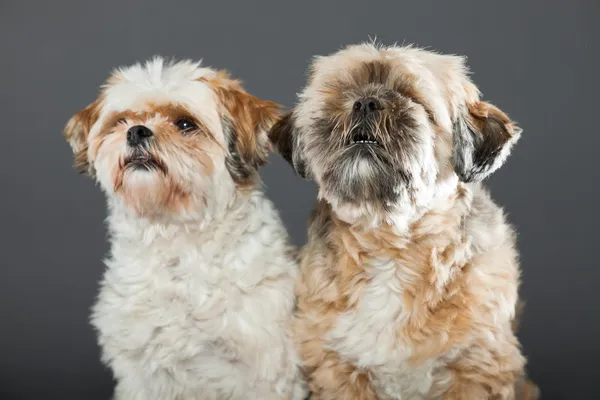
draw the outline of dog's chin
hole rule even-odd
[[[372,169],[379,169],[382,162],[386,159],[386,155],[384,149],[379,145],[372,143],[350,143],[344,150],[343,155],[340,159],[339,164],[348,164],[348,168],[353,170],[362,179],[368,179],[372,174]]]
[[[156,203],[157,206],[166,195],[169,188],[169,183],[162,175],[152,170],[145,167],[137,167],[131,166],[126,169],[123,175],[123,180],[118,192],[128,200],[133,200],[136,204],[147,203]]]
[[[180,220],[192,212],[192,207],[190,195],[183,193],[158,174],[145,172],[138,172],[136,171],[125,178],[122,189],[116,195],[121,199],[120,203],[128,210],[136,216],[166,222],[170,222]]]
[[[153,218],[158,217],[163,218],[173,216],[189,208],[189,195],[181,189],[180,185],[176,184],[173,176],[167,173],[167,166],[158,159],[151,156],[132,156],[124,159],[120,162],[113,177],[113,195],[120,199],[120,203],[127,209],[139,216]]]
[[[383,207],[397,200],[397,194],[395,190],[400,183],[387,159],[379,154],[381,150],[377,145],[369,144],[352,144],[324,173],[320,183],[320,192],[326,199],[335,201],[335,203],[342,204],[346,203],[354,205],[369,204],[375,207]]]

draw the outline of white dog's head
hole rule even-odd
[[[300,175],[314,179],[319,187],[319,195],[336,209],[354,217],[382,217],[396,210],[424,210],[441,189],[460,181],[469,182],[482,180],[500,166],[519,137],[521,131],[501,110],[486,102],[480,101],[478,90],[469,78],[463,57],[435,53],[412,47],[379,47],[370,43],[348,47],[328,56],[316,58],[311,68],[307,86],[300,95],[298,105],[271,129],[269,135],[277,150]]]
[[[66,127],[64,133],[75,154],[75,164],[78,169],[95,177],[111,201],[111,205],[125,207],[139,216],[150,218],[192,220],[201,217],[212,208],[221,207],[231,201],[237,191],[242,191],[254,186],[258,179],[258,169],[266,160],[270,145],[266,133],[278,115],[278,107],[275,103],[260,100],[244,91],[239,82],[228,77],[226,72],[213,70],[188,61],[167,63],[158,57],[142,65],[138,64],[115,71],[103,87],[97,100],[71,118]]]

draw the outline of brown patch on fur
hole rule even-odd
[[[214,169],[214,162],[211,155],[221,147],[213,140],[206,141],[204,135],[192,135],[184,138],[179,131],[170,126],[159,131],[150,147],[147,151],[158,166],[157,173],[161,173],[160,181],[153,182],[153,188],[139,189],[133,189],[124,184],[125,176],[128,172],[128,168],[120,159],[114,174],[114,190],[122,194],[125,202],[141,215],[158,215],[165,211],[179,212],[188,210],[194,204],[201,202],[206,207],[206,198],[196,198],[179,184],[176,179],[170,175],[168,165],[163,157],[175,157],[176,153],[183,152],[198,162],[204,168],[197,172],[206,175],[210,175]],[[153,209],[149,208],[148,197],[153,198]]]
[[[515,125],[505,113],[490,103],[484,102],[476,102],[474,103],[468,104],[469,115],[468,122],[472,128],[486,137],[492,134],[497,137],[497,140],[504,142],[508,141],[514,134]]]
[[[302,368],[308,379],[308,386],[312,394],[311,399],[320,400],[354,399],[373,400],[377,399],[366,371],[361,371],[355,366],[342,360],[337,353],[327,349],[322,338],[331,328],[331,323],[336,315],[340,312],[339,303],[317,302],[313,303],[300,301],[298,305],[298,311],[302,317],[295,322],[295,336],[302,360]],[[302,278],[299,283],[299,291],[302,292]],[[312,320],[308,315],[314,315],[319,317]],[[307,299],[304,295],[301,299]]]
[[[274,147],[281,156],[291,164],[293,165],[293,152],[294,128],[292,118],[292,113],[290,112],[278,120],[271,128],[268,133],[269,138]]]
[[[193,200],[191,194],[183,190],[179,185],[169,178],[164,178],[159,182],[155,182],[152,186],[144,187],[133,187],[126,185],[122,185],[118,190],[121,194],[124,201],[127,205],[139,215],[149,217],[154,217],[164,215],[165,211],[174,212],[176,213],[187,210]],[[152,201],[148,201],[151,197]]]
[[[408,318],[398,332],[401,341],[409,345],[412,350],[411,363],[418,365],[430,358],[439,356],[463,340],[473,321],[470,309],[463,305],[474,303],[471,294],[462,288],[467,286],[469,263],[462,261],[457,253],[464,252],[466,245],[459,232],[452,228],[460,224],[461,215],[448,215],[432,213],[411,227],[412,240],[398,237],[388,226],[382,226],[378,229],[365,232],[358,232],[349,225],[342,222],[335,223],[342,228],[331,232],[332,236],[341,238],[344,246],[338,251],[349,254],[354,264],[346,262],[344,266],[340,265],[340,271],[345,271],[342,275],[350,275],[352,279],[342,279],[343,291],[350,293],[360,291],[360,286],[356,285],[358,276],[364,276],[370,259],[381,260],[394,260],[399,267],[410,271],[413,281],[402,286],[405,308],[409,310]],[[421,225],[429,224],[432,218],[440,228],[438,232],[430,232]],[[443,276],[441,269],[447,271]]]
[[[201,134],[209,139],[214,143],[218,144],[213,135],[199,119],[195,118],[193,114],[183,106],[175,104],[147,104],[146,110],[116,112],[108,116],[100,128],[97,139],[91,145],[90,151],[92,158],[97,154],[98,150],[103,143],[104,137],[119,130],[118,125],[122,119],[126,119],[130,125],[143,124],[148,120],[159,116],[165,119],[170,123],[158,132],[153,132],[158,136],[174,135],[169,139],[184,140],[190,140],[192,135],[187,138],[181,138],[181,134],[172,124],[182,117],[194,122],[199,128],[193,132],[194,136]],[[68,122],[64,130],[64,136],[74,150],[75,166],[79,172],[86,172],[92,176],[94,172],[88,156],[88,136],[91,129],[98,119],[103,99],[101,95],[101,97],[73,116]],[[206,168],[206,174],[211,174],[214,167],[212,159],[204,149],[204,145],[198,146],[186,146],[188,152],[196,148],[198,152],[198,158]],[[166,174],[167,168],[158,155],[154,154],[157,163],[163,166],[161,170]],[[115,186],[120,186],[118,181]]]
[[[370,379],[367,372],[361,371],[353,365],[342,361],[336,353],[331,351],[325,351],[318,366],[312,370],[312,376],[316,378],[310,381],[308,386],[312,394],[311,400],[336,400],[341,399],[364,400],[377,400],[376,394],[371,386]]]
[[[432,107],[425,96],[423,94],[413,83],[416,79],[415,77],[410,77],[410,85],[407,84],[403,90],[403,94],[407,97],[413,102],[423,107],[430,121],[435,124],[439,124],[439,121]]]
[[[169,183],[169,187],[166,191],[166,195],[163,203],[165,208],[170,211],[175,212],[179,212],[188,209],[190,204],[192,201],[191,194],[183,190],[181,186],[171,181]]]
[[[222,120],[231,124],[232,130],[229,134],[235,136],[228,139],[233,141],[234,145],[230,152],[238,152],[241,165],[236,168],[245,170],[238,174],[232,173],[233,178],[242,186],[251,184],[258,168],[266,163],[270,146],[266,133],[279,117],[281,106],[274,102],[262,100],[246,92],[242,87],[240,82],[229,77],[226,72],[220,71],[216,77],[200,79],[210,85],[217,96]]]
[[[296,289],[298,317],[295,321],[294,330],[302,361],[302,366],[308,378],[308,384],[314,399],[324,400],[345,399],[353,399],[376,400],[375,393],[365,372],[344,361],[334,352],[327,349],[322,338],[330,331],[337,315],[356,306],[357,298],[352,295],[366,283],[362,274],[362,268],[350,254],[333,250],[343,247],[344,232],[340,225],[332,226],[331,236],[327,227],[324,232],[322,224],[330,223],[326,218],[328,206],[321,201],[313,214],[311,226],[311,236],[319,235],[323,241],[312,241],[300,252],[301,270]],[[326,251],[331,246],[331,251]]]
[[[516,384],[521,376],[524,360],[518,349],[517,340],[513,337],[505,338],[514,346],[497,349],[490,348],[489,344],[479,341],[474,343],[462,353],[460,358],[448,365],[452,378],[452,382],[444,398],[450,400],[475,399],[506,400],[514,400]]]
[[[166,175],[168,174],[168,166],[161,157],[161,154],[179,152],[183,152],[200,162],[204,168],[202,172],[205,175],[211,175],[214,169],[214,163],[210,153],[215,150],[225,151],[204,123],[183,106],[176,104],[158,104],[148,103],[144,110],[116,112],[108,116],[100,129],[97,139],[92,144],[91,152],[92,156],[96,155],[106,136],[116,134],[122,135],[122,140],[126,140],[126,128],[139,124],[144,125],[147,121],[158,118],[154,123],[152,143],[147,152],[157,164],[160,170]],[[184,136],[174,124],[182,118],[192,121],[197,127]],[[121,121],[126,119],[127,125]],[[120,166],[124,167],[122,159]]]
[[[523,378],[517,382],[515,389],[515,400],[538,400],[541,396],[541,392],[539,388],[535,383],[530,380]]]
[[[123,200],[134,210],[141,215],[158,215],[166,211],[184,211],[194,204],[206,202],[205,198],[196,198],[178,183],[177,174],[186,172],[177,170],[179,162],[171,165],[175,170],[171,171],[169,160],[185,156],[201,166],[197,172],[207,176],[213,173],[215,167],[212,155],[225,150],[205,125],[183,106],[175,104],[158,104],[148,103],[139,111],[129,110],[108,115],[102,125],[89,141],[89,151],[87,137],[89,130],[95,121],[91,121],[85,126],[80,123],[85,140],[85,151],[82,156],[88,162],[88,155],[91,160],[96,160],[99,156],[108,158],[109,165],[112,165],[113,190],[123,196]],[[150,120],[153,133],[152,138],[142,151],[153,163],[153,167],[160,176],[149,188],[137,183],[130,188],[126,181],[130,168],[127,159],[132,155],[122,150],[125,145],[128,128],[135,125],[146,125]],[[175,124],[182,117],[197,124],[197,129],[188,132],[184,135]],[[96,119],[99,111],[95,111]],[[84,115],[90,111],[84,110]]]
[[[373,395],[368,369],[362,371],[328,348],[324,340],[335,325],[340,315],[356,308],[364,286],[371,281],[371,260],[393,260],[397,266],[398,282],[401,287],[403,317],[396,314],[398,346],[411,348],[411,357],[405,361],[415,368],[430,359],[444,359],[454,350],[459,350],[459,357],[450,357],[445,372],[451,372],[452,379],[449,387],[436,387],[436,371],[432,391],[446,392],[445,399],[513,399],[515,382],[523,373],[524,359],[520,353],[518,342],[509,326],[494,326],[489,317],[495,310],[488,305],[498,293],[477,292],[484,286],[472,272],[478,268],[475,259],[469,257],[469,243],[463,235],[462,221],[470,206],[470,198],[462,187],[457,193],[451,208],[428,213],[410,227],[410,234],[399,236],[386,226],[380,226],[375,230],[360,231],[337,218],[328,205],[320,202],[311,222],[308,244],[302,252],[301,275],[297,288],[298,310],[295,333],[310,387],[323,399],[348,398],[338,395],[356,389],[363,396]],[[499,337],[493,346],[478,336],[484,331],[491,331]],[[358,389],[349,382],[348,376],[362,376],[365,381],[356,379],[352,382],[361,382]],[[512,280],[510,273],[505,279]]]
[[[128,166],[127,163],[127,157],[125,160],[121,159],[118,160],[115,177],[113,188],[114,192],[118,192],[122,189],[124,176],[127,171]],[[159,171],[166,177],[168,174],[168,167],[157,155],[150,151],[149,156],[153,161]]]
[[[87,137],[91,128],[98,118],[103,99],[101,97],[73,116],[67,123],[64,129],[63,134],[67,141],[72,147],[74,154],[74,166],[79,173],[86,173],[90,175],[94,174],[93,168],[90,166],[87,153],[88,150]]]
[[[177,104],[161,104],[147,103],[143,110],[136,111],[128,110],[120,112],[115,112],[106,117],[104,122],[100,130],[101,134],[109,134],[120,121],[124,119],[128,121],[129,125],[143,124],[149,120],[157,117],[164,118],[173,124],[178,120],[184,118],[194,122],[199,129],[191,133],[205,135],[214,140],[214,136],[201,120],[197,118],[184,106]],[[168,130],[175,134],[176,132],[178,136],[182,135],[173,128]]]
[[[506,114],[490,103],[479,101],[466,104],[468,112],[455,123],[453,162],[456,173],[463,182],[482,181],[505,161],[499,156],[505,148],[509,148],[519,137],[521,130]]]
[[[409,99],[414,103],[423,107],[431,121],[435,121],[435,114],[427,99],[418,88],[416,76],[387,60],[357,61],[350,69],[348,75],[339,78],[335,81],[329,82],[319,91],[325,95],[326,103],[324,111],[331,116],[338,116],[348,112],[346,98],[355,98],[359,95],[377,97],[381,100],[385,100],[387,90],[391,90]],[[394,107],[393,101],[386,105],[389,109]]]
[[[382,85],[390,88],[408,98],[413,102],[422,106],[425,110],[429,118],[433,121],[435,118],[433,111],[426,98],[418,88],[417,81],[417,77],[408,71],[389,61],[379,60],[366,61],[359,62],[353,71],[353,77],[358,88],[372,85]]]

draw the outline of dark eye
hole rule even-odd
[[[196,129],[197,129],[197,125],[193,122],[190,120],[186,118],[178,118],[180,119],[176,120],[175,124],[180,131],[185,134],[186,134]]]

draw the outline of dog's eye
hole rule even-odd
[[[175,124],[180,131],[184,134],[187,134],[192,131],[196,129],[197,129],[197,125],[193,122],[190,120],[186,118],[178,118],[180,119],[176,120]]]

